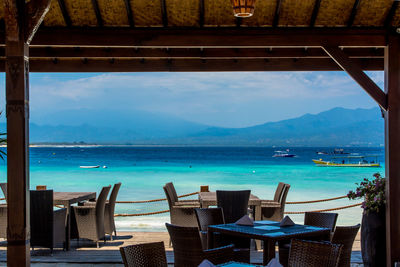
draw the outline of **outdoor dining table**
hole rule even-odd
[[[60,205],[65,206],[63,207],[67,209],[67,215],[66,236],[66,247],[65,245],[66,250],[70,250],[70,246],[71,222],[71,218],[70,213],[72,204],[78,203],[87,200],[92,200],[96,199],[96,192],[54,192],[53,195],[53,204],[56,205]]]
[[[270,221],[260,221],[254,222],[254,226],[246,226],[238,225],[234,223],[230,224],[212,225],[208,227],[208,248],[214,248],[213,232],[217,232],[237,236],[260,240],[264,241],[263,258],[263,265],[267,265],[271,259],[275,258],[275,245],[277,241],[284,240],[290,240],[294,238],[298,239],[305,238],[317,238],[323,240],[329,240],[330,234],[330,229],[298,224],[291,226],[280,227],[280,222]]]

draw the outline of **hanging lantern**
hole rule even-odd
[[[254,12],[255,4],[256,0],[231,0],[233,7],[234,16],[239,17],[248,17],[252,16]]]

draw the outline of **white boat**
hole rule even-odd
[[[99,165],[96,165],[92,166],[80,166],[80,168],[88,169],[93,168],[98,168],[101,166]]]
[[[289,153],[289,149],[285,150],[287,151],[275,151],[275,155],[274,153],[273,157],[294,157],[297,155]]]

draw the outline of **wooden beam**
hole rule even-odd
[[[379,105],[382,109],[387,110],[387,102],[386,95],[376,83],[365,74],[360,66],[358,65],[345,54],[340,48],[336,47],[332,47],[324,46],[323,48],[330,57],[345,71],[374,99]]]
[[[272,25],[273,27],[277,27],[279,22],[280,11],[281,11],[282,0],[276,0],[276,5],[275,12]]]
[[[32,28],[28,29],[27,25],[34,25],[34,23],[26,23],[29,19],[25,1],[13,0],[4,0],[5,13],[6,33],[6,60],[5,64],[6,78],[6,105],[7,127],[7,206],[7,266],[17,267],[30,265],[30,234],[29,199],[29,84],[29,49],[26,40],[26,36],[32,32]]]
[[[202,28],[204,26],[204,22],[205,12],[204,0],[199,0],[199,26]]]
[[[103,26],[103,21],[99,7],[97,0],[92,0],[92,5],[95,12],[96,17],[98,26],[101,27]]]
[[[255,29],[242,27],[240,28],[186,29],[170,29],[108,28],[81,29],[77,28],[44,29],[40,29],[33,40],[31,45],[40,46],[92,46],[99,47],[110,46],[168,48],[179,47],[189,48],[236,47],[256,47],[260,48],[296,46],[303,47],[319,47],[323,45],[338,46],[363,47],[382,47],[386,46],[387,40],[388,29],[336,29],[313,28],[291,29],[284,28],[270,29]]]
[[[384,27],[390,27],[392,23],[396,10],[399,5],[399,1],[393,1],[391,8],[390,8],[388,13],[385,19],[384,23]]]
[[[130,0],[124,0],[127,13],[128,20],[130,25],[130,27],[134,27],[134,23],[133,14],[130,2]]]
[[[305,59],[300,58],[298,59],[135,59],[119,58],[101,59],[79,58],[71,59],[55,58],[51,59],[37,58],[30,58],[30,72],[75,72],[79,69],[80,72],[181,72],[232,71],[339,71],[342,69],[331,59],[326,58],[322,59]],[[383,70],[383,59],[378,58],[376,59],[353,59],[365,70]],[[4,61],[0,59],[0,71],[4,71]]]
[[[168,26],[168,17],[167,13],[166,0],[160,0],[161,7],[162,17],[163,26],[166,27]]]
[[[27,43],[29,44],[39,27],[50,8],[51,0],[32,0],[27,3],[26,8],[27,15],[26,16],[26,27],[25,38]]]
[[[387,180],[386,185],[386,235],[387,267],[394,266],[394,263],[400,261],[400,215],[399,211],[400,207],[400,154],[400,36],[391,36],[385,52],[385,91],[388,97],[388,108],[385,114],[385,172]]]
[[[67,26],[67,27],[71,27],[72,25],[72,23],[68,12],[66,8],[64,0],[58,0],[59,6],[61,10],[63,17],[64,20]]]
[[[314,8],[312,14],[310,22],[310,27],[314,27],[319,10],[321,2],[321,0],[315,0]]]
[[[357,13],[358,8],[361,0],[355,0],[353,7],[351,12],[347,23],[347,27],[351,27],[353,24],[355,17]]]
[[[117,47],[104,48],[94,47],[81,47],[77,48],[71,47],[30,47],[30,58],[193,58],[216,59],[239,58],[330,58],[322,48],[275,48],[271,49],[257,48],[208,48],[204,49],[194,48],[189,49],[181,48],[161,49],[163,48],[141,48],[137,49],[124,47],[125,48]],[[384,58],[384,48],[344,48],[343,51],[351,58]],[[0,57],[5,55],[4,48],[0,47]]]

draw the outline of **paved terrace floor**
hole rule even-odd
[[[78,242],[73,239],[70,251],[64,251],[56,248],[51,256],[49,249],[36,249],[31,252],[31,260],[32,266],[57,267],[67,266],[70,267],[96,267],[101,266],[110,267],[123,266],[119,250],[119,246],[124,246],[148,242],[163,241],[166,246],[168,264],[173,267],[173,253],[172,248],[168,246],[169,240],[169,236],[167,232],[118,232],[118,236],[113,241],[107,240],[106,244],[102,243],[98,250],[94,242],[82,240]],[[362,260],[360,250],[360,236],[358,233],[353,248],[351,267],[362,267]],[[6,266],[6,241],[0,242],[0,266]],[[252,251],[251,258],[252,263],[257,264],[262,264],[262,250]]]

